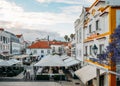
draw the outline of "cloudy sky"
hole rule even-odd
[[[1,27],[8,31],[12,32],[16,34],[23,34],[26,41],[27,40],[34,40],[37,38],[44,38],[48,36],[46,35],[49,35],[51,39],[55,39],[59,40],[64,38],[64,35],[69,35],[72,33],[74,33],[74,22],[79,16],[80,15],[82,6],[88,6],[96,0],[0,0],[0,27]]]

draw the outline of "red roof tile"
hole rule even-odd
[[[48,45],[48,41],[38,41],[34,43],[30,46],[27,48],[39,48],[46,49],[50,48],[49,43]]]

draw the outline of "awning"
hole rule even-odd
[[[96,71],[97,68],[94,66],[89,65],[85,66],[82,68],[76,71],[75,72],[75,73],[80,79],[84,84],[90,80],[96,77],[97,76]],[[101,71],[100,69],[100,74],[102,74],[106,72],[102,70]]]

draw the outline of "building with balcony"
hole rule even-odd
[[[5,32],[9,35],[10,39],[10,54],[13,55],[21,54],[20,49],[20,45],[19,40],[16,35],[10,32],[6,31]]]
[[[114,33],[115,28],[120,24],[120,5],[116,2],[119,2],[114,0],[114,3],[112,2],[113,0],[97,0],[86,10],[84,19],[84,23],[83,25],[79,25],[81,24],[80,20],[82,19],[81,15],[80,17],[81,18],[76,21],[77,23],[79,22],[75,28],[76,32],[76,44],[77,42],[76,47],[79,46],[78,40],[79,42],[80,40],[78,39],[82,38],[82,37],[78,36],[82,33],[78,32],[77,32],[79,29],[83,29],[80,31],[83,31],[83,39],[83,43],[80,44],[83,48],[84,53],[83,51],[82,53],[84,60],[85,64],[86,63],[90,65],[82,66],[84,67],[77,71],[76,70],[76,75],[78,75],[85,85],[88,86],[92,85],[95,86],[116,86],[116,65],[112,66],[111,65],[107,65],[107,62],[100,63],[97,58],[99,54],[103,54],[105,52],[106,48],[106,46],[108,46],[111,40],[110,37],[111,34]],[[79,51],[80,48],[76,49],[76,52],[80,52]],[[84,26],[83,28],[81,27]],[[86,71],[89,70],[88,72]],[[77,28],[78,25],[78,29]],[[81,40],[82,42],[82,39]],[[118,70],[118,67],[117,68]],[[93,74],[94,73],[96,74]]]
[[[6,31],[5,32],[3,28],[0,28],[0,54],[5,55],[9,55],[10,53],[10,36]]]
[[[80,16],[79,15],[79,19],[76,20],[74,24],[75,28],[75,32],[76,36],[75,34],[76,48],[76,59],[80,60],[81,62],[82,65],[83,63],[83,59],[84,61],[83,54],[84,50],[83,52],[84,48],[83,50],[83,43],[84,35],[83,37],[84,31],[84,27],[85,15],[86,11],[88,8],[83,7],[82,10],[82,12]]]

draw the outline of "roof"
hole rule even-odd
[[[34,43],[30,46],[27,48],[39,48],[46,49],[50,48],[49,43],[48,45],[48,41],[38,41]]]
[[[4,31],[4,28],[0,28],[0,31]]]
[[[22,37],[22,34],[20,34],[15,36],[19,37],[18,38]]]
[[[67,46],[69,44],[67,42],[63,42],[53,41],[48,42],[51,44],[49,45],[62,45]]]

